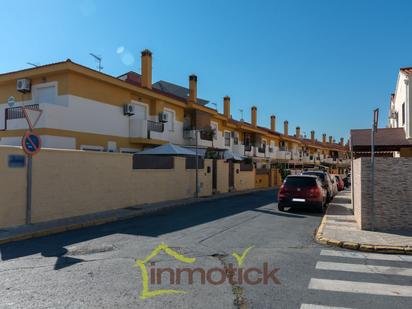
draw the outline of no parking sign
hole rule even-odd
[[[36,133],[27,130],[22,139],[22,147],[24,151],[27,155],[34,155],[38,153],[40,151],[41,147],[41,141],[40,136]]]

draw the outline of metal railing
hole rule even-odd
[[[147,120],[147,130],[149,131],[156,132],[160,132],[160,133],[164,132],[164,124],[160,122],[150,121],[152,120]]]
[[[21,119],[25,118],[24,114],[23,109],[22,107],[13,107],[9,108],[6,108],[5,113],[5,117],[6,121],[9,120],[17,119]],[[35,110],[39,110],[39,104],[33,104],[31,105],[26,105],[25,107],[28,109]]]

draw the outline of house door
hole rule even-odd
[[[232,191],[234,188],[234,165],[233,161],[229,161],[229,191]]]

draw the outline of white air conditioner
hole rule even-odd
[[[169,114],[165,112],[160,112],[159,115],[159,122],[165,123],[169,121]]]
[[[17,82],[16,87],[17,91],[22,93],[26,93],[31,91],[31,81],[28,79],[18,79]]]
[[[125,116],[126,115],[130,116],[135,114],[135,108],[133,104],[125,104],[123,107],[123,111]]]

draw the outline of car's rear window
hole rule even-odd
[[[305,172],[302,174],[307,175],[311,175],[318,176],[321,180],[322,182],[325,181],[325,175],[324,173],[312,172]]]
[[[316,178],[310,177],[287,177],[286,180],[286,186],[294,186],[305,187],[312,186],[316,185]]]

